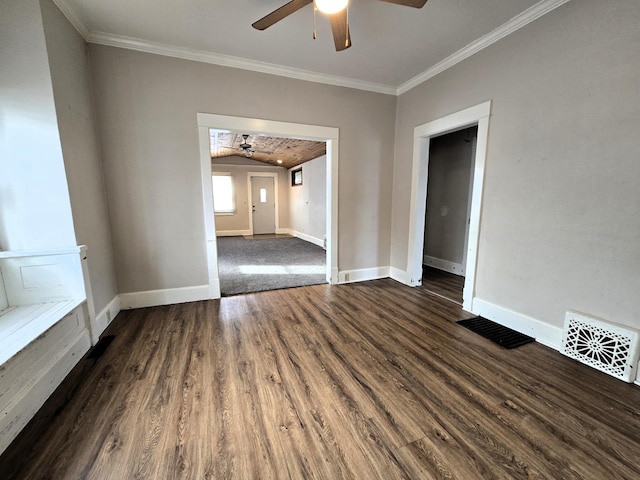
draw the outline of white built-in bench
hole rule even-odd
[[[4,450],[42,405],[91,345],[91,322],[87,300],[91,295],[87,280],[86,247],[73,248],[42,251],[0,251],[0,454]]]

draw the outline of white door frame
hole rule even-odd
[[[252,188],[251,177],[269,177],[273,178],[274,183],[275,221],[275,234],[283,233],[279,225],[279,206],[278,189],[278,174],[269,172],[247,172],[247,187],[249,203],[248,207],[250,231],[253,236],[253,207]]]
[[[481,207],[485,169],[491,100],[419,126],[414,128],[414,138],[411,195],[407,263],[407,284],[413,286],[422,285],[422,270],[429,156],[429,148],[430,138],[474,125],[478,125],[477,142],[473,174],[473,184],[471,194],[471,207],[465,271],[465,281],[463,293],[463,308],[468,311],[473,311],[473,300],[475,296],[476,273],[481,214]]]
[[[197,113],[202,184],[204,222],[210,298],[221,298],[220,289],[213,201],[209,129],[238,132],[253,135],[264,135],[326,142],[326,157],[327,167],[326,172],[327,210],[326,233],[327,237],[326,254],[326,278],[328,283],[334,284],[338,283],[338,178],[339,128],[249,118],[203,113]]]

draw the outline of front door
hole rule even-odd
[[[273,177],[255,177],[251,176],[251,190],[253,226],[253,234],[274,234],[276,229],[275,226],[275,189]]]

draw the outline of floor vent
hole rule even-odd
[[[562,353],[594,368],[627,382],[635,381],[639,352],[638,343],[639,337],[638,332],[624,327],[616,326],[576,312],[568,311],[566,315],[562,343]]]

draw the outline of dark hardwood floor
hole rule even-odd
[[[84,359],[29,426],[0,459],[0,478],[95,479],[256,479],[260,478],[305,479],[499,479],[640,479],[640,389],[582,365],[536,342],[508,351],[454,323],[469,316],[456,305],[420,288],[408,288],[388,279],[339,286],[322,285],[244,295],[217,300],[121,312],[105,334],[116,336],[100,359]]]
[[[463,292],[465,277],[457,275],[438,269],[424,265],[423,270],[422,286],[427,290],[461,305],[463,304]]]

